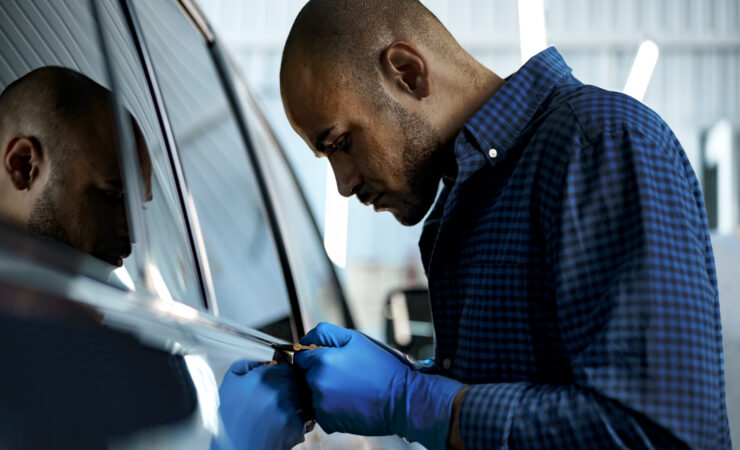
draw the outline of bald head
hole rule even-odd
[[[281,86],[289,74],[292,66],[305,64],[310,66],[316,71],[327,71],[339,75],[336,81],[356,90],[359,86],[365,90],[376,87],[375,76],[381,52],[394,41],[406,41],[425,48],[439,57],[454,58],[462,50],[453,37],[432,13],[417,0],[311,0],[301,10],[294,23],[285,44],[281,66]]]
[[[35,70],[13,82],[0,94],[0,142],[5,142],[11,134],[22,134],[35,137],[42,142],[68,142],[70,135],[70,130],[74,129],[79,121],[88,119],[98,114],[110,114],[110,92],[89,78],[75,71],[63,67],[47,66]],[[61,164],[70,158],[71,146],[48,146],[47,157],[56,164]]]
[[[0,219],[24,228],[34,234],[57,240],[119,266],[131,250],[122,181],[119,166],[116,124],[111,91],[85,76],[68,68],[48,66],[30,72],[9,85],[0,96],[0,208]],[[143,136],[134,118],[129,115],[135,136],[147,197],[151,196],[151,163]]]

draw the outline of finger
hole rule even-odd
[[[299,367],[294,365],[292,367],[296,381],[297,395],[297,399],[299,403],[299,416],[304,425],[304,433],[311,431],[315,422],[315,412],[313,408],[311,391]]]
[[[352,338],[353,332],[342,327],[332,324],[324,322],[321,322],[313,329],[302,338],[300,339],[300,343],[304,345],[309,345],[313,344],[328,347],[340,347],[346,345],[350,340]],[[310,350],[309,352],[316,351],[314,350]]]
[[[316,410],[316,422],[326,434],[332,434],[338,431],[340,431],[335,428],[335,424],[331,417],[331,415],[327,415],[320,410]],[[313,406],[316,408],[316,405]]]
[[[294,370],[293,366],[285,362],[279,362],[274,364],[264,366],[265,373],[264,377],[267,379],[276,378],[288,380],[295,380]]]
[[[247,373],[255,368],[264,364],[264,362],[256,361],[252,361],[244,359],[243,360],[239,360],[233,363],[229,369],[232,372],[237,375],[243,375]]]
[[[304,372],[308,372],[315,367],[322,364],[326,353],[333,349],[330,347],[324,347],[313,350],[310,350],[294,353],[294,364]]]
[[[360,334],[366,339],[375,345],[396,358],[401,362],[407,366],[411,368],[416,368],[416,365],[414,364],[414,360],[410,360],[408,356],[399,350],[395,349],[364,333],[358,332]]]

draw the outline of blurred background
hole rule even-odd
[[[659,113],[672,128],[683,145],[701,183],[707,207],[717,265],[723,324],[728,405],[734,443],[740,441],[740,328],[735,324],[740,318],[740,102],[740,0],[428,0],[423,2],[453,32],[464,48],[501,77],[513,73],[533,54],[551,44],[556,46],[581,82],[631,94]],[[293,20],[305,2],[300,0],[201,0],[199,4],[231,52],[287,153],[321,229],[332,238],[324,243],[340,274],[359,329],[382,339],[385,325],[384,306],[392,289],[425,286],[417,245],[421,227],[402,227],[387,213],[378,214],[356,201],[339,198],[334,179],[325,160],[317,160],[291,129],[284,114],[279,93],[278,75],[282,48]]]

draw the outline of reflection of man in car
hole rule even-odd
[[[0,294],[0,355],[4,365],[0,375],[0,448],[104,448],[115,440],[144,429],[173,423],[190,418],[197,405],[196,393],[183,357],[147,346],[128,334],[100,326],[100,314],[90,306],[32,290],[12,288]],[[57,240],[118,266],[131,251],[118,157],[110,92],[82,74],[62,67],[43,67],[24,76],[8,86],[0,96],[0,218],[30,232]],[[131,117],[144,179],[150,183],[151,166],[143,136]],[[146,185],[147,197],[151,197],[150,186]]]
[[[131,245],[123,196],[124,192],[118,163],[117,146],[110,92],[87,77],[70,69],[49,66],[35,70],[10,84],[0,96],[0,139],[2,162],[0,173],[0,219],[17,225],[33,233],[57,240],[117,266],[131,253]],[[131,118],[146,188],[146,200],[151,199],[151,165],[143,136],[135,120]]]

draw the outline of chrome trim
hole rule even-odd
[[[164,136],[165,145],[174,173],[175,180],[195,262],[198,269],[200,286],[205,306],[214,316],[218,316],[218,305],[207,257],[206,248],[193,201],[186,183],[177,146],[165,106],[157,78],[136,13],[135,9],[130,0],[120,0],[121,7],[131,32],[133,41],[140,58],[147,81],[149,85],[150,94],[156,110],[160,128]]]
[[[196,2],[189,0],[177,0],[178,5],[182,8],[188,18],[195,27],[201,33],[208,44],[213,44],[215,37],[209,24]]]
[[[139,168],[137,152],[133,138],[133,132],[132,125],[127,121],[117,84],[117,79],[112,70],[108,40],[102,25],[103,21],[96,0],[88,0],[103,59],[104,70],[108,80],[113,99],[114,126],[119,147],[119,158],[121,172],[126,193],[127,214],[131,241],[137,243],[137,255],[135,259],[136,278],[143,280],[145,285],[151,290],[153,286],[146,267],[149,257],[148,236],[142,211],[138,204],[143,197],[143,180]]]
[[[78,268],[84,264],[84,259],[95,260],[90,256],[81,254],[52,241],[46,242],[20,232],[11,231],[7,240],[4,232],[0,240],[0,284],[24,288],[65,298],[70,301],[94,307],[114,319],[113,327],[124,329],[136,321],[150,321],[154,318],[171,329],[192,330],[198,329],[224,333],[230,336],[244,339],[274,348],[290,345],[287,341],[275,338],[264,333],[212,315],[208,313],[176,301],[166,300],[149,293],[123,290],[98,280],[79,274]],[[65,255],[79,255],[75,265],[69,264],[65,271],[60,269],[55,257],[61,257]],[[53,255],[51,263],[46,260],[47,255]],[[5,245],[13,239],[14,245]]]

